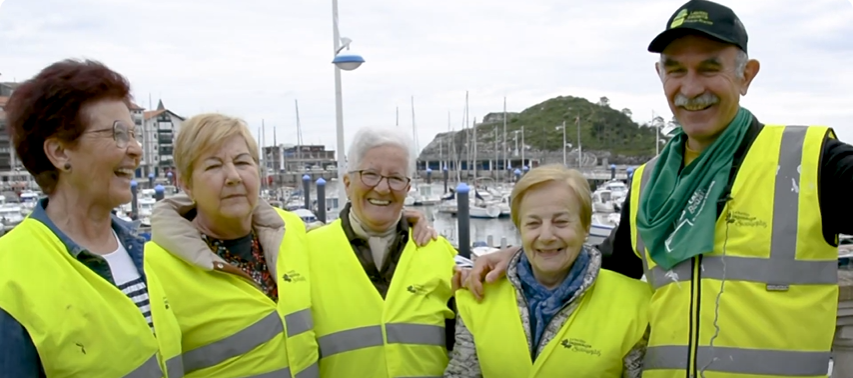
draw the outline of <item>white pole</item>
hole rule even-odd
[[[334,67],[336,112],[337,161],[338,195],[339,206],[343,207],[342,203],[346,203],[346,193],[344,183],[344,176],[348,168],[346,167],[344,134],[342,96],[341,71],[336,64]],[[333,36],[333,54],[336,54],[340,47],[340,38],[338,24],[338,7],[337,0],[332,0]]]
[[[660,135],[659,124],[656,120],[655,112],[653,110],[652,112],[653,117],[652,122],[654,123],[655,129],[655,144],[656,156],[659,155],[659,139]]]
[[[579,114],[578,112],[577,121],[577,130],[578,136],[577,134],[578,144],[578,167],[581,168],[582,166],[582,149],[581,136],[580,119]]]
[[[507,151],[507,139],[506,133],[507,121],[506,98],[504,96],[503,117],[503,146],[504,166],[504,170],[507,171],[509,166],[509,157]]]
[[[566,139],[566,123],[564,119],[562,126],[562,147],[563,163],[564,167],[567,166],[567,162]]]
[[[522,169],[525,165],[526,167],[525,158],[525,139],[524,126],[521,126],[521,161]]]

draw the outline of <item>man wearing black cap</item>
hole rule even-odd
[[[673,114],[682,126],[660,155],[635,171],[630,192],[622,211],[622,222],[612,238],[612,254],[603,266],[639,277],[642,271],[655,290],[650,313],[651,333],[644,363],[644,373],[658,377],[725,377],[743,373],[755,377],[826,377],[835,328],[838,296],[837,275],[837,234],[853,234],[853,223],[846,219],[853,209],[853,147],[838,141],[830,127],[765,125],[738,103],[759,71],[760,63],[747,57],[748,36],[743,24],[731,9],[711,1],[693,0],[680,7],[666,23],[666,29],[651,42],[648,51],[661,54],[656,67]]]
[[[718,378],[735,376],[766,377],[826,377],[835,327],[838,295],[837,276],[837,234],[853,234],[853,151],[853,147],[838,141],[829,127],[765,125],[738,103],[760,70],[759,62],[747,57],[748,36],[743,24],[730,8],[705,0],[692,0],[677,9],[659,35],[649,45],[648,51],[661,54],[656,67],[671,109],[682,128],[657,157],[635,171],[618,227],[599,248],[605,255],[603,267],[638,279],[644,275],[655,291],[650,308],[651,333],[644,363],[644,376]],[[466,284],[477,295],[482,295],[481,280],[493,281],[504,272],[513,249],[478,258]]]

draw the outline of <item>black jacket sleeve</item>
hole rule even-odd
[[[455,297],[451,297],[448,303],[448,308],[454,312],[454,316],[449,319],[445,319],[445,327],[446,343],[446,347],[448,351],[452,351],[455,344],[455,334],[456,314],[458,314],[455,302]]]
[[[644,275],[642,260],[635,254],[632,246],[630,226],[630,211],[629,207],[631,195],[630,188],[621,209],[620,219],[619,224],[603,242],[596,247],[602,252],[602,268],[619,273],[632,278],[639,279]]]
[[[835,139],[827,139],[824,144],[820,163],[819,200],[824,236],[829,244],[836,245],[835,238],[837,234],[853,234],[853,193],[853,146]]]

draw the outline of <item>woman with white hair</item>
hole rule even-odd
[[[448,351],[451,347],[454,316],[452,299],[455,249],[442,237],[420,248],[412,241],[410,225],[401,215],[414,170],[415,157],[409,138],[398,129],[365,128],[357,133],[349,150],[347,173],[344,182],[350,203],[342,210],[340,218],[331,224],[312,231],[308,235],[312,299],[314,306],[314,325],[320,350],[320,378],[350,377],[371,378],[416,377],[440,377],[448,362]]]

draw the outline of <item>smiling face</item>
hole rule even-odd
[[[581,220],[581,203],[568,183],[557,181],[551,181],[533,187],[525,192],[518,205],[518,220],[524,253],[530,262],[537,281],[549,288],[557,287],[564,279],[581,250],[589,231]]]
[[[724,130],[738,112],[740,95],[745,95],[752,80],[758,72],[759,64],[754,59],[737,68],[737,56],[740,51],[737,47],[696,35],[688,35],[673,41],[662,53],[662,61],[655,65],[661,77],[670,108],[690,140],[692,149],[700,151],[712,143]]]
[[[190,185],[185,185],[185,189],[190,197],[196,202],[199,213],[213,223],[229,223],[246,219],[250,217],[258,201],[260,181],[258,166],[255,162],[244,138],[240,135],[234,135],[224,141],[221,147],[212,149],[200,155],[193,165]]]
[[[347,195],[352,204],[352,210],[361,221],[364,226],[375,232],[381,232],[394,227],[399,220],[405,199],[410,188],[409,180],[407,176],[408,155],[405,149],[395,146],[379,146],[368,150],[362,159],[359,167],[353,172],[346,175],[344,179]],[[375,178],[379,178],[378,184],[373,185]],[[403,187],[397,186],[405,182]]]
[[[87,121],[87,128],[73,146],[65,146],[54,138],[45,142],[45,152],[61,172],[62,180],[68,182],[68,186],[79,190],[82,198],[89,198],[96,203],[103,203],[103,207],[111,209],[132,200],[130,185],[140,161],[142,153],[141,146],[130,134],[135,132],[129,110],[124,102],[117,100],[102,100],[83,107],[82,111],[83,119]],[[119,123],[119,138],[114,138],[114,126]],[[71,165],[70,171],[62,172],[66,163]],[[117,143],[116,139],[124,140],[121,144]]]

